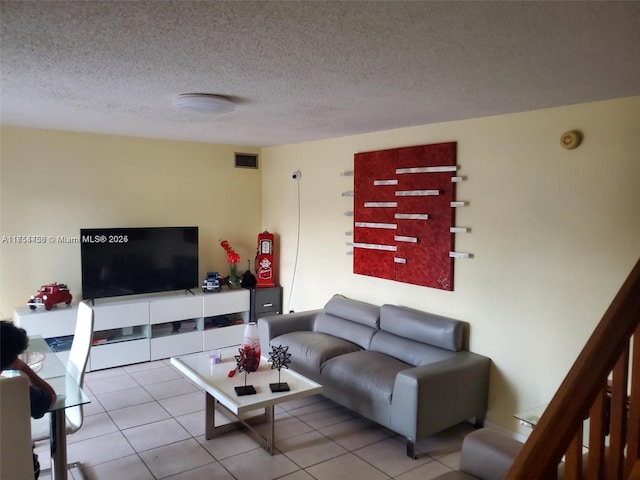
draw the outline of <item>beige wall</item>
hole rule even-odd
[[[232,168],[233,151],[258,152],[253,148],[189,143],[3,127],[0,140],[0,235],[77,235],[81,227],[197,224],[200,228],[201,256],[200,273],[227,268],[217,239],[227,238],[245,259],[254,257],[256,233],[265,228],[277,234],[279,278],[284,288],[284,309],[302,310],[320,307],[336,292],[377,304],[394,303],[466,320],[471,326],[471,349],[493,358],[489,420],[510,430],[518,430],[512,413],[548,402],[631,267],[640,255],[640,188],[636,187],[640,174],[640,97],[403,129],[301,144],[266,148],[261,151],[261,171]],[[468,200],[469,206],[459,210],[457,224],[473,230],[457,239],[457,250],[474,253],[474,259],[455,261],[455,292],[449,292],[354,275],[344,233],[352,228],[352,218],[342,214],[352,206],[350,198],[339,195],[352,187],[352,177],[340,177],[340,172],[352,169],[355,152],[457,140],[460,171],[468,180],[458,186],[458,200]],[[75,294],[80,292],[79,246],[66,244],[18,245],[0,243],[0,318],[10,318],[14,306],[23,304],[42,282],[67,281]],[[567,152],[558,145],[561,132],[582,129],[586,139],[579,149]],[[297,244],[298,186],[300,190],[300,243],[295,281],[292,285]],[[303,172],[299,184],[289,178],[296,168]]]
[[[0,237],[16,235],[78,236],[80,228],[101,227],[166,226],[197,225],[200,229],[200,277],[210,270],[228,274],[228,267],[218,239],[227,239],[242,256],[240,273],[246,269],[246,260],[255,256],[256,234],[261,231],[261,170],[234,169],[234,152],[259,153],[255,147],[217,145],[7,127],[1,127],[0,169]],[[15,306],[24,304],[42,283],[68,282],[74,297],[81,298],[80,244],[47,243],[35,245],[5,243],[0,244],[0,318],[11,318]]]
[[[377,304],[394,303],[454,317],[471,323],[471,349],[493,358],[489,420],[510,430],[519,429],[511,414],[548,402],[640,254],[640,131],[640,97],[581,105],[417,127],[263,149],[263,225],[280,235],[280,281],[284,288],[284,308],[298,311],[321,307],[335,292]],[[352,257],[346,255],[352,219],[342,213],[351,209],[352,199],[341,197],[341,192],[352,189],[352,177],[340,177],[340,172],[353,169],[353,155],[357,152],[457,140],[459,172],[468,179],[458,186],[457,198],[470,203],[457,211],[457,225],[471,227],[471,233],[457,236],[456,249],[474,254],[473,259],[455,261],[455,292],[447,292],[352,274]],[[572,152],[559,147],[560,133],[576,128],[584,132],[584,143]],[[301,214],[299,256],[293,285],[297,232],[297,187],[299,186]],[[289,177],[290,173],[299,168],[303,175],[298,185]]]

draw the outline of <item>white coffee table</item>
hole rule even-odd
[[[247,374],[246,383],[254,386],[257,394],[238,396],[235,391],[235,387],[245,385],[245,372],[238,372],[230,379],[227,374],[237,366],[234,355],[238,353],[238,349],[229,349],[222,352],[222,363],[212,365],[209,352],[200,353],[171,358],[171,364],[206,392],[205,409],[206,439],[211,439],[242,425],[248,428],[267,451],[273,455],[274,433],[274,406],[280,403],[321,393],[322,389],[321,385],[289,369],[281,369],[280,382],[285,382],[289,385],[290,391],[272,393],[269,384],[278,382],[278,371],[272,367],[263,356],[258,371]],[[216,405],[220,405],[235,418],[235,422],[216,426],[215,419]],[[268,422],[266,435],[261,434],[254,426],[257,422]],[[264,408],[264,413],[257,416],[248,416],[247,413]]]

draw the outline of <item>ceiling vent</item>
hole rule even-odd
[[[249,168],[258,169],[258,154],[235,153],[235,168]]]

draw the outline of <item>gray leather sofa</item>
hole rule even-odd
[[[323,385],[323,395],[400,434],[407,438],[407,455],[415,459],[415,441],[474,417],[477,426],[482,426],[487,408],[490,362],[488,358],[462,349],[466,327],[463,322],[423,312],[391,305],[376,306],[335,294],[323,309],[261,318],[258,324],[261,345],[264,353],[273,346],[288,346],[291,357],[290,368]]]

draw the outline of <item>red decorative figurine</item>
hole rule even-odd
[[[43,285],[38,291],[37,295],[32,295],[27,304],[31,310],[35,310],[37,307],[44,306],[46,310],[50,310],[55,305],[63,302],[68,305],[72,303],[72,296],[66,284],[58,283]]]

